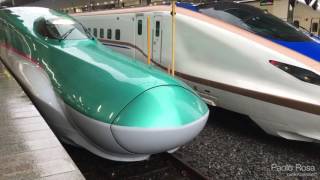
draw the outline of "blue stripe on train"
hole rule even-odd
[[[199,10],[199,9],[198,5],[192,3],[182,2],[176,2],[176,6],[179,7],[180,7],[191,10],[192,11],[198,12]]]
[[[316,41],[298,42],[289,42],[289,41],[273,40],[275,39],[271,40],[276,43],[281,45],[298,52],[315,60],[319,62],[320,62],[320,43]]]

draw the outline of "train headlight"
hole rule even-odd
[[[317,85],[320,85],[320,76],[317,74],[309,70],[308,70],[298,67],[284,63],[273,60],[268,61],[273,65],[284,71],[298,79],[299,79],[305,82]]]

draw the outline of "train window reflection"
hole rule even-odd
[[[300,22],[297,20],[296,19],[293,23],[295,27],[299,28],[300,26]]]
[[[312,23],[312,32],[317,32],[318,30],[318,23]]]

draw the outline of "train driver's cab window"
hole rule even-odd
[[[156,37],[159,37],[160,35],[160,21],[156,21]]]
[[[87,39],[91,37],[88,33],[88,32],[84,27],[83,25],[78,22],[68,18],[59,18],[49,19],[41,18],[35,22],[35,29],[37,33],[44,37],[51,39],[66,40],[74,40]]]
[[[104,29],[102,28],[100,28],[100,38],[104,38]]]
[[[223,20],[223,21],[228,23],[239,27],[243,29],[269,39],[275,39],[285,41],[291,41],[298,42],[296,41],[302,42],[311,41],[310,37],[290,24],[289,24],[267,12],[255,9],[247,8],[241,8],[242,5],[236,5],[236,7],[227,7],[230,5],[226,2],[219,5],[210,5],[199,8],[199,12],[211,17]]]
[[[120,29],[116,29],[115,32],[115,38],[116,40],[120,40]]]
[[[143,30],[142,25],[142,20],[138,20],[138,35],[142,35],[142,28]]]
[[[97,28],[93,28],[93,36],[96,37],[97,37],[98,32],[97,34]]]
[[[107,39],[112,39],[112,31],[113,30],[109,29],[107,31]]]
[[[88,32],[91,33],[91,28],[88,28]]]

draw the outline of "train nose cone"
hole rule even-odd
[[[150,89],[141,94],[126,106],[126,107],[115,120],[111,126],[112,134],[120,146],[133,153],[152,154],[170,150],[180,146],[192,140],[203,128],[208,118],[209,111],[205,103],[196,95],[187,89],[177,86],[161,86]]]

